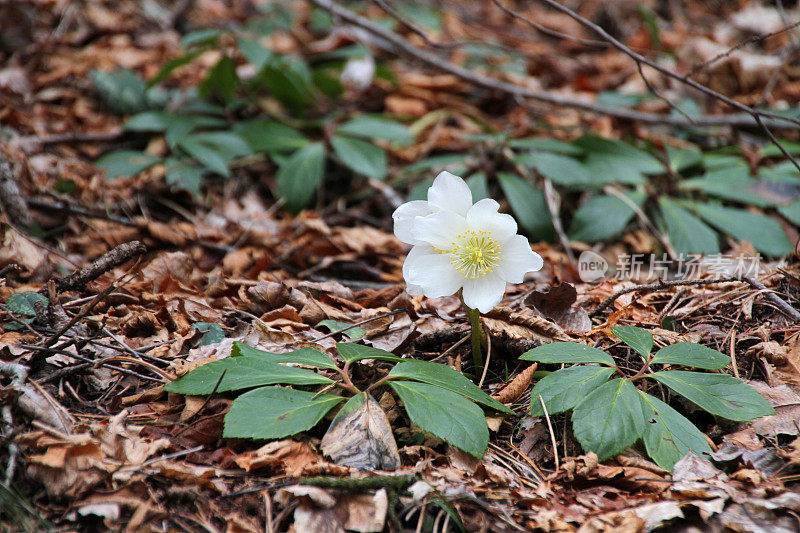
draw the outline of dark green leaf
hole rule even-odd
[[[485,173],[481,172],[476,172],[469,177],[466,182],[472,192],[473,202],[476,202],[482,199],[489,198],[488,181]]]
[[[14,314],[31,317],[35,317],[36,313],[35,306],[37,303],[43,305],[47,305],[47,299],[44,295],[31,291],[27,291],[10,295],[5,303],[9,311]]]
[[[419,381],[440,387],[462,395],[474,401],[491,408],[509,414],[514,414],[514,411],[510,409],[484,392],[461,373],[446,365],[426,361],[412,360],[405,360],[398,364],[390,371],[389,376],[396,378],[405,378]]]
[[[430,384],[405,381],[390,381],[389,384],[399,396],[402,401],[411,421],[422,429],[440,438],[477,458],[482,458],[488,445],[489,431],[482,409],[461,395]]]
[[[712,349],[699,344],[688,342],[681,342],[675,344],[669,345],[662,348],[658,351],[652,361],[653,364],[657,363],[662,364],[674,364],[697,368],[714,370],[723,368],[732,362],[730,357]]]
[[[659,201],[667,232],[671,243],[677,253],[682,254],[700,253],[715,254],[720,252],[718,236],[712,229],[685,209],[666,197],[662,196]]]
[[[371,359],[395,362],[403,361],[403,359],[394,355],[387,351],[369,346],[352,343],[336,343],[336,350],[345,362],[352,363],[360,360]]]
[[[305,62],[299,59],[282,56],[273,56],[260,68],[257,79],[274,97],[295,113],[303,113],[307,104],[313,97],[313,93],[311,81],[311,74]]]
[[[277,174],[276,179],[278,196],[286,200],[286,208],[291,212],[298,212],[308,204],[323,179],[325,158],[325,151],[323,143],[313,143],[297,151],[282,165]]]
[[[638,327],[621,325],[612,327],[612,333],[641,355],[644,359],[648,358],[653,347],[653,335],[648,331]]]
[[[223,34],[222,30],[214,28],[190,32],[182,36],[180,43],[183,48],[190,48],[196,46],[210,46],[217,45],[219,36]]]
[[[702,164],[703,160],[703,154],[698,148],[686,149],[676,148],[670,145],[665,145],[665,149],[669,168],[674,172],[678,173],[682,171]]]
[[[171,119],[174,115],[161,111],[147,111],[131,116],[125,123],[123,129],[129,131],[166,131]]]
[[[642,437],[649,456],[661,467],[671,471],[675,463],[690,452],[699,455],[712,452],[705,436],[687,419],[667,404],[656,398],[638,390],[647,422]]]
[[[608,354],[600,349],[575,342],[555,342],[536,347],[522,354],[519,358],[520,360],[541,362],[542,363],[600,363],[614,366],[614,359]]]
[[[557,153],[568,155],[578,156],[583,154],[583,150],[574,145],[548,137],[532,137],[528,138],[514,139],[508,141],[508,146],[517,149],[529,149],[533,150]]]
[[[552,240],[555,233],[549,211],[543,193],[531,184],[514,175],[499,172],[497,176],[504,193],[520,225],[533,238],[543,240]]]
[[[647,423],[637,391],[629,379],[617,378],[598,387],[573,409],[572,421],[574,435],[585,451],[592,451],[603,461],[620,453],[641,437]]]
[[[337,396],[301,391],[280,387],[262,387],[239,396],[233,403],[225,418],[223,436],[229,438],[275,439],[293,435],[311,428],[317,424],[330,410],[345,398]]]
[[[635,214],[631,207],[621,200],[613,196],[594,196],[585,201],[574,214],[569,234],[571,240],[593,243],[613,237],[622,232]],[[631,202],[637,205],[641,205],[645,198],[645,194],[640,192],[634,192],[627,195]]]
[[[405,145],[411,143],[414,139],[414,137],[406,126],[399,122],[382,117],[370,116],[362,116],[349,121],[341,125],[337,129],[337,133],[342,134],[369,139],[376,138],[384,139]]]
[[[294,129],[279,122],[268,119],[252,119],[247,121],[237,122],[234,126],[233,130],[246,140],[254,151],[262,151],[270,153],[277,152],[295,151],[308,145],[308,140],[300,133]]]
[[[181,160],[173,158],[169,158],[166,162],[166,173],[165,180],[168,185],[183,189],[195,195],[200,195],[201,191],[202,179],[206,171],[194,164],[189,160]]]
[[[232,59],[226,55],[223,55],[214,66],[210,69],[208,73],[198,86],[198,92],[202,98],[215,97],[227,101],[231,99],[238,85],[238,78],[235,65]]]
[[[124,150],[107,153],[96,161],[96,165],[102,168],[106,171],[106,178],[111,179],[119,177],[125,177],[134,176],[162,161],[161,158],[142,152]]]
[[[642,184],[645,180],[643,175],[664,173],[665,168],[662,163],[651,155],[625,142],[607,139],[594,135],[586,135],[576,140],[575,144],[581,148],[587,154],[585,162],[586,167],[606,182],[615,182],[635,184]]]
[[[546,376],[537,382],[532,391],[530,409],[532,416],[543,416],[544,414],[539,397],[543,399],[550,415],[566,411],[573,408],[592,391],[608,380],[613,373],[615,369],[599,366],[586,366],[580,365],[566,368],[556,371]]]
[[[251,154],[252,150],[246,141],[233,132],[203,132],[186,136],[178,141],[179,146],[209,169],[223,176],[231,176],[227,164],[237,157]]]
[[[192,330],[197,330],[203,334],[198,345],[202,346],[219,343],[225,338],[224,330],[217,323],[197,322],[192,325]]]
[[[250,388],[262,385],[279,384],[304,385],[319,384],[331,384],[332,380],[309,370],[282,365],[261,357],[245,356],[241,357],[232,357],[208,363],[164,386],[164,391],[192,395],[211,394],[219,381],[216,392],[223,392]],[[220,382],[223,371],[225,375]]]
[[[789,205],[778,208],[779,213],[785,218],[797,226],[800,226],[800,200],[798,200]]]
[[[733,168],[727,168],[707,172],[703,177],[681,181],[679,187],[684,190],[696,190],[701,191],[709,195],[746,204],[763,207],[768,207],[788,201],[791,197],[786,195],[791,191],[781,191],[782,187],[778,183],[767,180],[757,180],[752,178],[748,167],[738,166]]]
[[[337,368],[330,358],[323,353],[315,349],[308,347],[280,354],[268,352],[252,347],[239,341],[235,341],[232,346],[231,357],[261,357],[268,361],[275,363],[293,363],[322,368],[333,369]]]
[[[335,152],[345,165],[355,172],[371,178],[382,179],[386,176],[387,166],[387,155],[385,150],[364,140],[340,136],[335,136],[331,138],[331,144]]]
[[[698,204],[694,204],[701,217],[721,231],[726,233],[741,241],[750,242],[756,250],[770,256],[777,257],[792,254],[794,247],[777,221],[767,216],[753,213],[744,210],[724,207],[712,204]]]
[[[591,174],[581,163],[572,157],[546,152],[531,152],[517,156],[514,160],[517,164],[536,169],[541,175],[560,185],[576,187],[589,187],[599,185],[606,182],[602,180],[600,176]]]
[[[763,146],[760,151],[760,155],[762,158],[777,157],[785,157],[782,151],[774,143],[770,143]],[[779,140],[780,143],[788,153],[795,156],[800,155],[800,142],[785,140]]]
[[[112,72],[106,72],[94,70],[89,71],[88,75],[104,102],[114,111],[120,114],[128,114],[135,113],[145,110],[149,105],[146,93],[147,87],[135,72],[124,68],[119,68]]]
[[[341,331],[348,327],[344,332],[351,340],[357,340],[362,338],[366,335],[366,331],[359,326],[351,327],[353,325],[343,322],[329,319],[327,320],[323,320],[318,323],[316,327],[326,327],[332,333]]]
[[[654,374],[651,377],[708,412],[729,420],[742,421],[775,414],[774,410],[767,401],[751,387],[735,377],[725,374],[713,374],[682,371],[662,371]]]

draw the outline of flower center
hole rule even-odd
[[[453,248],[445,253],[449,253],[451,257],[451,265],[460,273],[469,279],[481,278],[492,272],[499,262],[500,256],[500,246],[491,236],[490,232],[468,230],[456,237],[452,244]]]

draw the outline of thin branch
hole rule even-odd
[[[757,111],[721,95],[725,99],[734,103],[737,109],[745,109],[746,113],[716,116],[704,116],[695,118],[693,123],[679,116],[640,112],[627,109],[610,107],[591,103],[579,98],[524,87],[475,73],[465,68],[445,60],[430,52],[416,48],[395,33],[388,31],[366,18],[329,0],[310,0],[313,4],[391,44],[386,49],[394,53],[401,53],[442,71],[447,72],[478,86],[512,95],[552,104],[633,121],[681,126],[717,126],[748,127],[755,126],[752,113],[758,113],[767,120],[762,121],[766,126],[793,129],[800,129],[800,120],[775,114]],[[680,80],[680,76],[672,72],[674,77]],[[694,81],[690,83],[702,87]]]

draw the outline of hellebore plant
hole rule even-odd
[[[505,292],[506,283],[521,283],[527,272],[539,270],[543,267],[543,259],[531,250],[528,240],[517,232],[517,224],[511,215],[498,213],[499,204],[493,199],[484,199],[473,204],[471,191],[464,180],[448,172],[441,172],[428,191],[427,201],[411,201],[400,206],[393,214],[395,235],[402,241],[413,246],[403,266],[403,274],[407,284],[407,292],[412,295],[424,295],[430,298],[446,296],[459,292],[472,328],[472,351],[476,369],[482,366],[482,348],[488,343],[480,324],[479,314],[488,312],[500,302]]]

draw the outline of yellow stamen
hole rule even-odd
[[[448,250],[437,250],[441,253],[449,254],[451,258],[450,264],[460,273],[468,279],[476,279],[484,277],[498,265],[500,257],[500,246],[491,236],[490,232],[468,230],[458,236],[451,244],[452,248]]]

